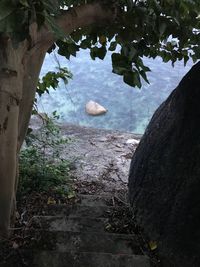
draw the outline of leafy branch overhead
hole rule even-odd
[[[39,79],[37,87],[37,91],[36,91],[39,96],[42,96],[45,92],[48,93],[50,88],[53,88],[54,90],[58,88],[59,82],[61,80],[66,84],[68,83],[68,79],[72,79],[72,75],[67,68],[62,68],[60,66],[57,72],[51,71],[47,72],[42,78],[43,79]]]
[[[170,61],[174,63],[178,60],[184,60],[185,65],[191,57],[194,62],[200,58],[200,50],[199,46],[200,38],[200,0],[194,0],[111,0],[74,0],[1,0],[0,5],[0,33],[9,35],[15,44],[29,38],[29,26],[36,21],[39,30],[46,25],[54,32],[56,40],[54,46],[51,47],[51,51],[58,46],[58,53],[64,56],[68,59],[72,56],[76,56],[79,49],[90,49],[90,54],[93,61],[97,58],[104,59],[108,51],[111,51],[112,55],[113,72],[123,76],[124,82],[132,86],[141,87],[141,78],[148,82],[146,73],[151,70],[143,64],[143,57],[154,58],[158,56],[162,57],[164,62]],[[58,18],[66,12],[70,12],[75,20],[78,12],[76,8],[85,5],[94,5],[96,4],[100,5],[106,13],[109,9],[113,17],[113,21],[104,21],[88,27],[82,27],[81,25],[66,36],[59,25]]]

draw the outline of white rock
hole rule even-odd
[[[126,142],[126,144],[138,145],[140,141],[141,140],[133,139],[128,139]]]
[[[106,109],[102,106],[96,102],[95,102],[91,100],[86,104],[86,112],[90,115],[96,116],[99,115],[105,114],[107,111],[107,109]]]

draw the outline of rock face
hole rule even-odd
[[[143,137],[133,157],[130,170],[129,181],[129,193],[131,203],[137,212],[137,220],[151,240],[158,241],[158,247],[160,252],[171,261],[168,266],[191,266],[200,266],[200,159],[200,62],[190,70],[177,87],[163,104],[158,108],[149,124]]]
[[[91,100],[86,104],[86,113],[90,115],[96,116],[104,114],[107,112],[107,109],[106,109],[102,106],[96,102],[95,102]]]

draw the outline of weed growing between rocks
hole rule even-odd
[[[52,191],[57,194],[68,197],[73,195],[72,180],[70,176],[70,172],[71,162],[67,160],[62,158],[60,154],[60,146],[69,142],[70,142],[70,139],[61,137],[60,128],[54,122],[60,117],[54,112],[52,118],[45,115],[42,117],[43,123],[40,129],[36,131],[29,129],[26,139],[26,144],[20,153],[19,162],[20,167],[19,172],[19,179],[18,198],[22,197],[33,192],[43,192]]]

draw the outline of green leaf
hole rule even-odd
[[[26,0],[21,0],[19,1],[22,6],[29,8],[30,6],[28,1]]]
[[[117,42],[115,41],[114,41],[110,43],[109,50],[111,51],[115,51],[117,46]]]
[[[90,53],[91,58],[94,60],[98,57],[99,58],[102,60],[104,59],[107,52],[106,48],[107,47],[103,46],[99,48],[97,47],[95,47],[91,48]]]
[[[55,35],[55,37],[59,39],[63,39],[65,36],[65,34],[59,26],[55,23],[55,19],[52,17],[48,15],[49,14],[45,12],[45,19],[47,23],[52,30]]]
[[[160,35],[163,35],[167,27],[167,24],[163,22],[159,25],[159,29]]]
[[[132,68],[132,64],[128,59],[127,57],[118,53],[113,53],[112,56],[112,63],[114,68],[118,68],[119,67],[131,70]]]
[[[139,72],[128,71],[130,72],[126,72],[124,75],[124,82],[131,86],[135,86],[133,87],[138,86],[136,87],[141,88],[142,84],[141,83],[140,77],[138,73]]]
[[[145,81],[149,84],[149,80],[148,79],[145,71],[144,70],[140,70],[142,71],[139,71],[139,73]]]
[[[0,23],[3,19],[4,20],[9,16],[15,11],[16,7],[11,4],[10,3],[9,5],[7,0],[1,0],[0,5]]]
[[[51,14],[58,15],[60,10],[60,5],[58,0],[43,0],[43,4],[46,11],[47,10],[48,13]]]
[[[85,39],[81,42],[80,46],[83,50],[84,49],[90,48],[91,44],[91,40],[89,39]]]

